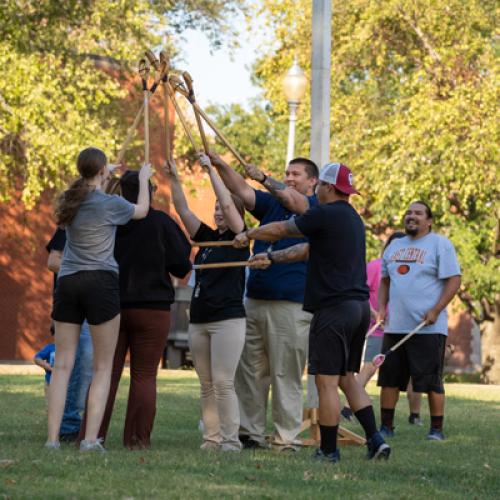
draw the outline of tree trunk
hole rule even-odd
[[[491,307],[490,314],[493,318],[493,321],[484,321],[481,325],[481,331],[482,335],[481,340],[482,366],[482,379],[487,383],[496,384],[500,384],[500,296],[497,296],[495,302]]]

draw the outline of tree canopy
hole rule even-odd
[[[63,2],[52,0],[5,0],[0,11],[0,65],[3,69],[0,85],[0,202],[9,199],[15,189],[22,189],[22,201],[30,208],[46,187],[60,187],[67,177],[75,173],[74,158],[83,145],[93,144],[111,153],[116,150],[125,128],[120,102],[125,93],[117,77],[131,68],[145,48],[158,46],[167,36],[170,52],[175,54],[175,42],[185,28],[196,27],[205,31],[214,47],[234,38],[234,29],[231,23],[232,15],[244,5],[243,0],[180,0],[176,1],[122,0],[114,2],[103,0],[70,0]],[[104,60],[113,62],[113,75],[96,69],[95,60]]]
[[[380,251],[380,239],[400,225],[403,213],[412,200],[424,199],[431,204],[437,229],[451,238],[459,253],[465,286],[462,295],[479,320],[488,312],[471,299],[488,299],[491,303],[499,290],[500,280],[495,256],[498,233],[498,154],[499,132],[497,111],[498,101],[498,40],[495,36],[497,3],[489,0],[383,0],[354,0],[334,3],[332,28],[331,117],[330,158],[348,164],[352,169],[362,196],[355,199],[369,230],[369,255],[374,258]],[[296,56],[301,67],[310,75],[311,45],[311,1],[263,0],[257,13],[264,19],[263,28],[272,35],[261,49],[261,55],[254,67],[254,78],[263,87],[268,109],[273,122],[265,126],[278,131],[287,114],[286,103],[282,89],[282,79]],[[276,145],[271,142],[255,151],[255,145],[268,136],[261,126],[246,126],[262,112],[246,113],[240,110],[231,120],[233,138],[244,153],[249,142],[248,150],[271,171],[282,172],[282,161],[276,162]],[[309,121],[310,103],[307,97],[299,112],[297,154],[307,155],[309,148]],[[284,158],[286,136],[282,130],[278,137]],[[221,124],[229,119],[222,113]]]

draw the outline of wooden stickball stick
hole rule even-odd
[[[141,76],[143,86],[144,102],[144,130],[145,148],[144,161],[146,164],[149,163],[149,91],[147,86],[150,69],[149,62],[145,59],[141,59],[139,65],[139,72]]]
[[[236,261],[234,262],[208,263],[209,264],[197,264],[193,265],[193,269],[197,270],[208,269],[228,268],[237,267],[246,267],[252,264],[248,261]],[[271,261],[267,260],[262,263],[271,264]]]
[[[203,242],[191,242],[191,246],[196,246],[201,248],[206,247],[222,247],[231,246],[233,245],[233,241],[207,241]]]
[[[115,163],[120,164],[122,163],[126,152],[132,140],[136,130],[142,117],[144,109],[144,102],[142,102],[141,106],[135,117],[135,118],[131,126],[128,128],[126,137],[122,146],[117,156]]]
[[[242,157],[231,144],[228,140],[198,104],[197,102],[192,103],[194,109],[205,121],[215,133],[221,141],[230,151],[242,166],[245,167],[246,163]],[[183,82],[176,76],[172,75],[169,79],[172,85],[173,92],[178,92],[190,101],[189,92],[185,88]]]
[[[377,329],[382,323],[381,321],[377,321],[367,333],[365,337],[366,338],[370,337]]]
[[[417,327],[407,334],[399,341],[393,346],[384,353],[381,353],[375,356],[372,361],[373,365],[378,368],[383,364],[387,356],[396,350],[403,344],[420,331],[423,327],[427,325],[427,323],[424,319]]]
[[[232,145],[230,143],[220,130],[219,130],[215,124],[202,109],[196,102],[193,104],[193,108],[202,116],[205,121],[212,129],[214,131],[221,141],[230,151],[242,166],[244,167],[247,165],[245,161]]]
[[[180,120],[186,134],[194,150],[197,151],[198,149],[195,142],[183,113],[175,97],[174,93],[171,88],[167,85],[167,90],[170,98],[174,106],[176,112]]]
[[[168,75],[170,68],[169,58],[167,53],[164,51],[160,51],[160,62],[164,62],[166,70],[164,78],[162,80],[164,93],[164,97],[163,101],[164,105],[165,131],[165,155],[166,161],[172,160],[172,150],[170,136],[170,124],[169,101],[169,95],[167,87],[168,85]]]
[[[195,117],[199,131],[205,153],[208,154],[209,148],[202,122],[200,116],[199,112],[194,108],[194,104],[196,103],[194,91],[193,86],[193,81],[191,75],[185,70],[182,75],[187,88],[189,93],[189,100],[193,106]]]
[[[169,75],[169,79],[168,79],[174,92],[177,92],[184,96],[187,99],[189,99],[189,93],[186,89],[184,83],[178,76],[174,75]]]

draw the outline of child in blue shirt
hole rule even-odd
[[[54,365],[55,355],[55,343],[49,343],[41,350],[35,354],[34,359],[34,363],[41,367],[45,370],[45,399],[48,407],[48,389],[52,373],[52,369]]]

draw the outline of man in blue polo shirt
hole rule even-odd
[[[302,422],[302,386],[301,379],[307,359],[308,337],[311,314],[302,310],[306,272],[306,262],[297,262],[290,264],[277,264],[265,270],[251,269],[247,283],[247,299],[245,304],[247,316],[246,342],[236,376],[235,384],[240,404],[240,438],[245,448],[265,447],[266,413],[269,390],[272,386],[272,412],[274,427],[273,445],[291,445],[298,436]],[[287,166],[284,183],[267,176],[257,168],[249,165],[245,170],[248,176],[262,184],[268,192],[252,188],[241,176],[215,155],[210,154],[212,161],[229,190],[242,199],[247,210],[258,219],[261,225],[271,222],[287,220],[317,204],[314,190],[318,176],[317,166],[310,160],[303,158],[295,158]],[[255,242],[254,253],[269,252],[290,247],[308,241],[304,238],[286,238],[272,245],[267,242]]]

